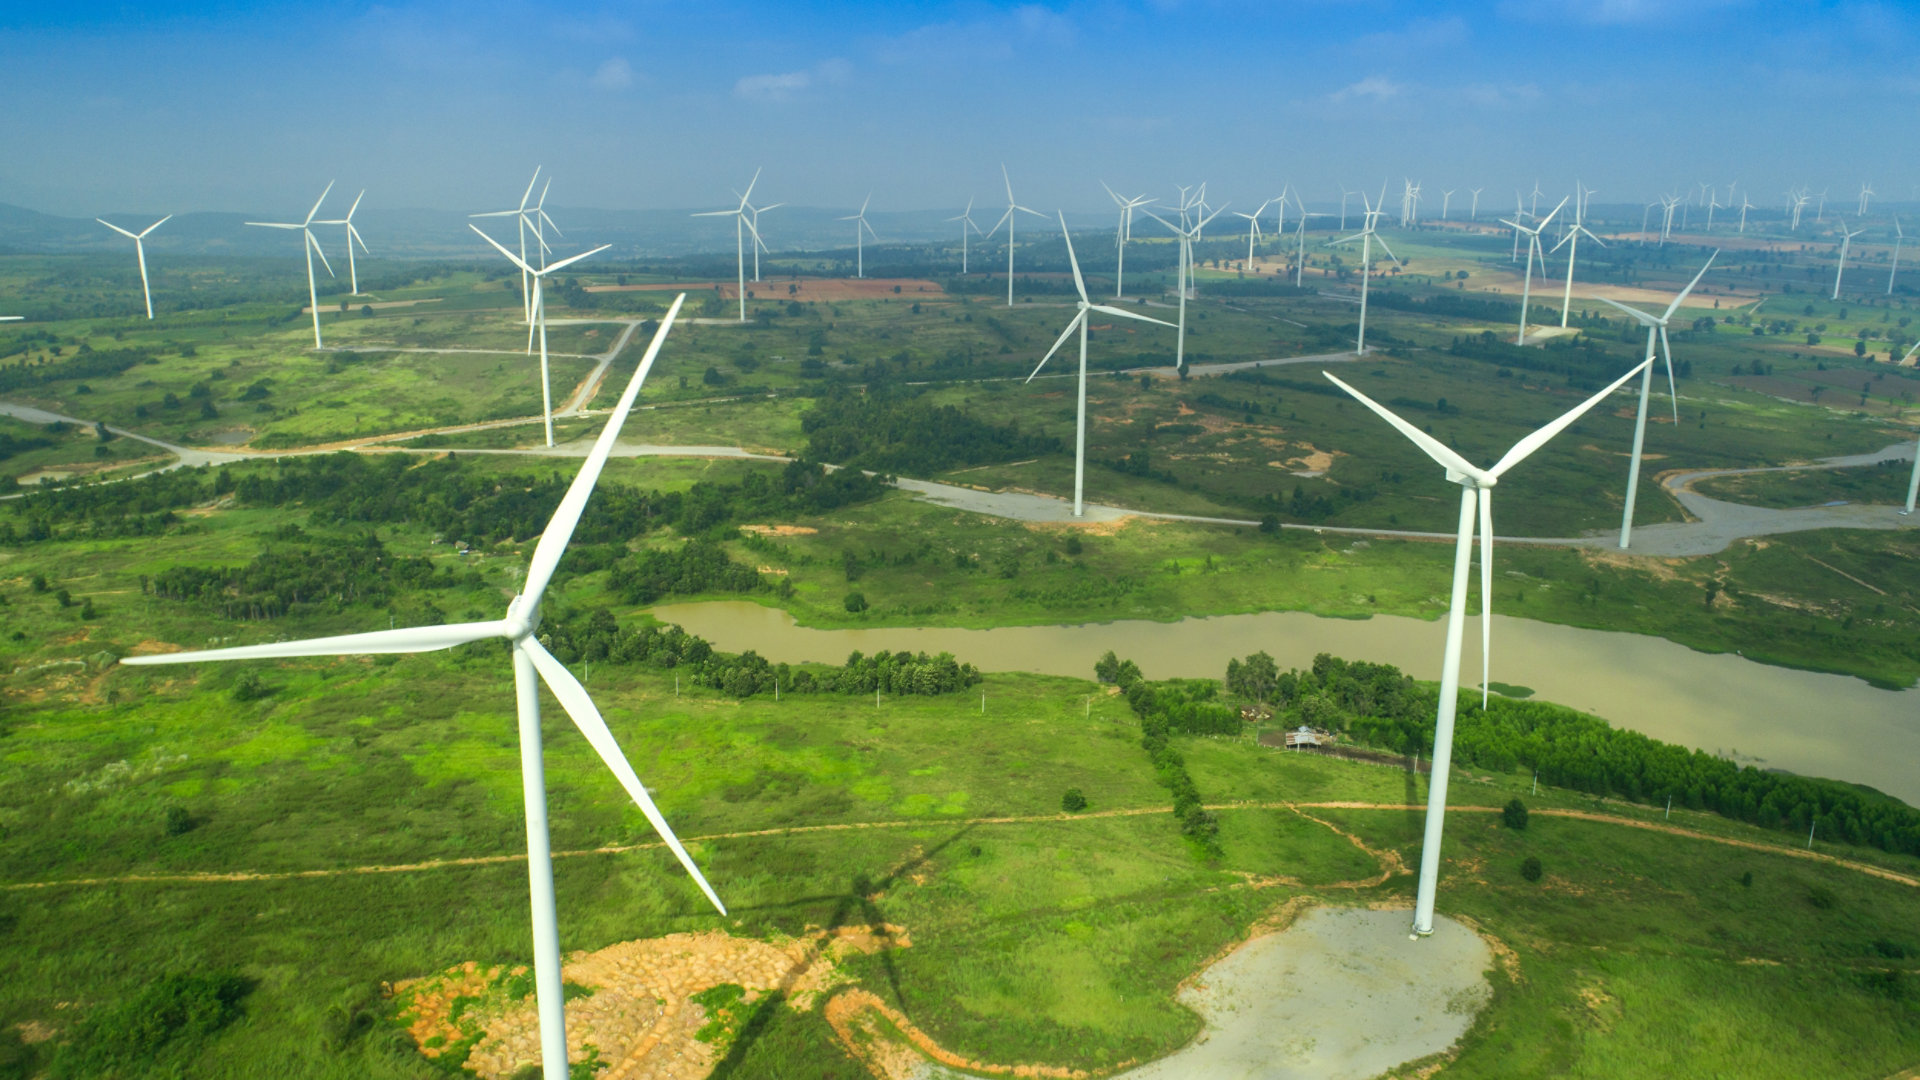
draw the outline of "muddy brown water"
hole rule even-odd
[[[1706,654],[1657,637],[1577,628],[1495,615],[1491,680],[1534,689],[1537,698],[1586,710],[1621,728],[1765,767],[1865,784],[1920,806],[1920,693],[1876,689],[1860,679],[1768,666],[1731,654]],[[1393,664],[1419,679],[1438,680],[1445,623],[1389,615],[1360,620],[1324,618],[1301,612],[1268,612],[1159,622],[1136,620],[1066,626],[1011,626],[980,630],[943,628],[817,629],[798,626],[786,611],[740,600],[658,606],[651,613],[732,651],[752,649],[773,661],[842,663],[851,651],[946,651],[986,671],[1017,671],[1090,678],[1096,659],[1108,650],[1137,661],[1147,677],[1222,677],[1227,659],[1265,649],[1284,668],[1309,666],[1317,653]],[[1479,628],[1469,619],[1462,684],[1479,685]]]

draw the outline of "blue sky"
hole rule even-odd
[[[1687,0],[1505,0],[1475,5],[1372,0],[1095,2],[1058,4],[440,2],[287,6],[162,3],[0,5],[7,96],[0,127],[0,200],[64,214],[198,210],[300,213],[330,178],[383,207],[496,208],[514,202],[536,163],[556,178],[551,205],[617,208],[713,207],[763,164],[760,198],[812,205],[851,206],[872,189],[875,211],[1005,202],[997,167],[1004,160],[1025,205],[1090,210],[1106,204],[1097,180],[1155,195],[1204,178],[1216,199],[1258,203],[1290,179],[1316,198],[1412,176],[1432,195],[1445,188],[1570,187],[1575,176],[1601,191],[1598,201],[1639,201],[1698,182],[1741,183],[1762,204],[1793,183],[1850,195],[1867,179],[1886,197],[1911,198],[1919,181],[1920,17],[1894,4]]]

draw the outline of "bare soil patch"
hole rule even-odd
[[[938,283],[927,279],[839,279],[787,277],[747,283],[747,289],[753,299],[806,302],[884,299],[897,295],[915,300],[944,299],[948,296]],[[738,299],[738,286],[736,281],[714,281],[699,283],[604,285],[587,286],[586,292],[685,291],[692,295],[715,293],[727,299]]]
[[[738,526],[740,531],[754,533],[764,536],[788,536],[811,535],[817,534],[818,529],[813,527],[786,525],[749,524]]]

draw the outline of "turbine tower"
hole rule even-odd
[[[755,241],[752,247],[754,271],[753,279],[756,284],[761,281],[760,256],[763,251],[770,255],[772,250],[766,245],[758,227],[758,215],[785,206],[785,203],[775,203],[762,207],[755,207],[749,204],[745,208],[748,218],[747,225]]]
[[[526,237],[528,222],[528,204],[532,197],[533,187],[538,181],[541,167],[537,166],[517,207],[509,210],[469,214],[472,218],[516,217],[519,236],[519,265],[527,265]],[[521,295],[523,302],[523,321],[530,325],[532,321],[531,294],[529,272],[523,270]]]
[[[977,225],[970,217],[971,209],[974,199],[970,197],[963,214],[946,220],[950,222],[961,222],[963,266],[962,271],[963,275],[968,273],[967,265],[968,253],[968,234],[970,229],[974,232],[979,233]]]
[[[640,364],[534,550],[521,592],[509,603],[504,618],[491,621],[418,627],[214,650],[128,657],[120,661],[131,666],[216,661],[428,652],[497,639],[507,640],[513,658],[527,834],[535,981],[544,1080],[567,1080],[569,1073],[560,951],[541,739],[539,686],[544,683],[708,900],[724,915],[727,911],[648,794],[590,696],[565,665],[545,649],[536,636],[544,596],[621,429],[686,296],[680,295],[666,314]]]
[[[1848,232],[1845,222],[1841,217],[1840,222],[1840,229],[1842,236],[1842,243],[1840,247],[1837,261],[1835,282],[1831,299],[1838,301],[1846,257],[1850,248],[1850,243],[1853,238],[1865,232],[1865,228]]]
[[[1103,187],[1119,209],[1119,221],[1117,229],[1117,261],[1115,298],[1119,299],[1123,294],[1124,268],[1124,252],[1126,243],[1131,240],[1131,228],[1135,210],[1154,202],[1153,198],[1143,195],[1131,198],[1123,198],[1102,182]]]
[[[746,258],[745,240],[748,233],[752,233],[756,245],[755,256],[757,264],[759,235],[748,215],[752,212],[748,202],[761,170],[757,169],[744,194],[736,193],[738,201],[736,208],[729,210],[694,213],[692,217],[733,217],[736,223],[737,275],[739,310],[739,322],[745,324],[746,318],[745,262]]]
[[[1896,234],[1896,243],[1893,252],[1886,294],[1891,296],[1894,286],[1895,276],[1897,272],[1899,257],[1904,240],[1904,233],[1897,216],[1893,217],[1893,223]]]
[[[856,277],[864,279],[863,242],[865,235],[872,234],[878,242],[879,237],[864,217],[871,198],[870,192],[855,215],[843,217],[838,220],[855,222],[856,240]]]
[[[1858,208],[1857,215],[1863,217],[1867,214],[1870,198],[1876,194],[1868,183],[1863,183],[1858,196]]]
[[[1048,352],[1025,381],[1029,384],[1055,353],[1077,330],[1079,337],[1079,360],[1076,417],[1076,447],[1073,514],[1077,518],[1083,516],[1083,495],[1086,425],[1088,323],[1092,312],[1171,327],[1169,323],[1115,307],[1092,304],[1088,298],[1062,213],[1060,220],[1079,297],[1076,314]]]
[[[1008,200],[1007,208],[1002,217],[986,235],[990,238],[1004,224],[1008,230],[1007,251],[1007,305],[1013,307],[1013,289],[1016,212],[1025,212],[1044,219],[1043,214],[1017,204],[1011,189],[1010,177],[1003,162],[1002,169]]]
[[[1305,261],[1304,252],[1304,234],[1308,217],[1327,215],[1316,213],[1310,214],[1306,211],[1303,203],[1299,203],[1300,217],[1296,227],[1297,243],[1295,284],[1296,288],[1301,288]]]
[[[322,347],[320,316],[317,301],[317,288],[313,265],[313,256],[318,253],[331,278],[334,274],[310,228],[319,209],[334,183],[331,180],[301,224],[284,223],[244,222],[247,226],[263,227],[287,230],[297,230],[302,233],[310,295],[310,309],[312,314],[316,350]]]
[[[1482,188],[1470,189],[1472,199],[1470,213],[1470,221],[1477,221],[1477,204]]]
[[[1260,205],[1254,213],[1234,212],[1234,216],[1239,216],[1249,221],[1247,268],[1251,270],[1254,257],[1255,242],[1263,235],[1258,219],[1272,201],[1271,199]]]
[[[1447,479],[1462,486],[1461,505],[1431,763],[1429,794],[1412,931],[1418,937],[1432,934],[1454,725],[1458,704],[1462,644],[1476,512],[1481,540],[1481,620],[1483,644],[1483,703],[1486,699],[1490,649],[1493,536],[1490,495],[1499,478],[1618,389],[1650,363],[1646,361],[1548,425],[1519,440],[1491,469],[1480,469],[1421,430],[1327,372],[1322,374],[1394,427],[1446,470]]]
[[[544,311],[543,282],[546,276],[606,249],[612,245],[604,245],[535,270],[470,222],[470,228],[489,244],[526,272],[532,280],[533,325],[529,327],[530,339],[537,331],[540,348],[540,365],[543,399],[543,415],[546,445],[550,447],[554,446],[546,318]]]
[[[1443,199],[1442,220],[1448,220],[1451,195],[1458,189],[1445,189],[1443,192]]]
[[[146,316],[150,321],[153,317],[148,273],[144,255],[144,239],[173,215],[169,214],[136,234],[107,222],[103,219],[96,218],[97,222],[122,235],[134,240],[141,277],[146,310]]]
[[[1655,358],[1655,341],[1657,336],[1665,360],[1674,419],[1677,426],[1677,388],[1675,384],[1667,330],[1670,320],[1713,263],[1718,254],[1716,250],[1687,287],[1678,294],[1660,317],[1655,317],[1604,297],[1593,297],[1625,312],[1647,328],[1646,369],[1642,377],[1623,516],[1618,545],[1622,549],[1629,548],[1644,440],[1652,362]]]
[[[357,241],[362,251],[367,251],[364,241],[351,220],[364,195],[364,188],[356,198],[345,216],[341,219],[317,221],[313,224],[344,226],[346,247],[349,258],[351,295],[360,295],[357,285],[357,267],[354,254],[354,246]]]
[[[1564,329],[1568,326],[1571,294],[1578,240],[1582,233],[1605,248],[1607,244],[1586,228],[1583,223],[1585,196],[1594,192],[1587,190],[1575,199],[1575,218],[1570,229],[1552,250],[1557,251],[1560,246],[1569,246],[1569,254],[1563,298],[1563,308],[1560,326]],[[1579,184],[1575,182],[1577,192],[1581,191]]]
[[[1524,232],[1528,238],[1528,258],[1523,286],[1523,299],[1516,345],[1523,345],[1530,301],[1531,272],[1534,264],[1536,253],[1540,252],[1540,234],[1566,203],[1567,198],[1563,197],[1560,204],[1535,226],[1530,228],[1515,221],[1502,221],[1514,228],[1517,235]]]
[[[1397,265],[1401,265],[1397,257],[1376,231],[1378,219],[1384,213],[1383,209],[1368,201],[1362,192],[1365,209],[1364,225],[1361,232],[1328,242],[1327,246],[1334,246],[1360,240],[1362,244],[1362,278],[1360,296],[1360,309],[1356,348],[1356,355],[1365,355],[1364,346],[1365,322],[1369,289],[1371,258],[1371,247],[1376,241]],[[1384,203],[1384,185],[1380,200]]]

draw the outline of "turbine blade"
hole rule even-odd
[[[357,241],[364,253],[370,254],[370,249],[365,245],[364,240],[350,221],[347,225],[347,230],[350,241]]]
[[[1632,316],[1643,325],[1651,326],[1658,325],[1660,320],[1643,312],[1607,298],[1596,296],[1590,296],[1590,298],[1612,306]]]
[[[1078,327],[1081,320],[1086,317],[1086,309],[1082,308],[1069,323],[1057,340],[1026,380],[1023,385],[1030,383],[1061,346],[1066,343]]]
[[[365,191],[363,188],[355,199],[345,217],[349,223],[358,206],[364,197]]]
[[[276,223],[254,222],[243,222],[246,226],[265,227],[288,230],[298,230],[305,227],[295,223]]]
[[[1384,240],[1378,233],[1374,233],[1373,238],[1374,242],[1381,246],[1396,265],[1403,265]]]
[[[332,270],[328,261],[317,239],[308,231],[303,230],[307,241],[311,246],[315,254],[319,256],[330,277],[336,276]]]
[[[603,245],[550,264],[539,272],[542,276],[550,274],[562,268],[582,260],[593,255],[610,248],[610,244]]]
[[[530,560],[529,573],[522,592],[537,605],[561,558],[629,412],[686,298],[683,293],[678,295],[661,322],[627,387],[609,415],[607,423],[543,533]]]
[[[126,237],[136,239],[140,238],[136,234],[117,226],[102,219],[96,218],[95,220],[101,224]]]
[[[662,815],[634,771],[588,693],[567,668],[542,647],[532,636],[515,643],[532,662],[543,681],[690,876],[722,915],[728,912]]]
[[[1104,305],[1089,305],[1089,310],[1097,311],[1114,316],[1145,322],[1167,327],[1174,328],[1175,324],[1147,316],[1131,311]]]
[[[1084,282],[1064,219],[1064,213],[1060,211],[1059,218],[1065,240],[1075,284],[1082,304],[1088,304],[1088,297],[1084,286]]]
[[[130,665],[159,665],[232,660],[423,652],[441,650],[476,641],[508,636],[505,624],[500,620],[407,628],[211,650],[124,657],[119,663]]]
[[[1488,474],[1464,460],[1459,454],[1331,374],[1323,371],[1324,376],[1389,423],[1435,461],[1453,473],[1474,478],[1485,478]]]
[[[1674,314],[1711,266],[1717,257],[1717,248],[1710,256],[1707,262],[1696,275],[1686,288],[1675,298],[1660,321],[1663,326],[1670,317]]]
[[[495,241],[476,226],[470,224],[469,228],[498,251],[524,272],[529,273],[536,272],[518,256],[511,251]]]
[[[1659,338],[1665,360],[1666,372],[1668,378],[1674,423],[1678,424],[1677,403],[1677,389],[1674,381],[1673,366],[1671,360],[1671,352],[1667,337],[1666,327],[1663,322],[1659,328]]]
[[[1494,538],[1491,513],[1491,487],[1478,490],[1481,545],[1481,624],[1483,643],[1483,709],[1488,705],[1490,691],[1491,617],[1492,613],[1493,587],[1492,567]]]
[[[534,185],[538,182],[541,166],[536,166],[535,172],[532,176],[520,202],[518,211],[523,213],[531,196]]]
[[[1637,375],[1652,362],[1650,358],[1636,365],[1625,374],[1565,414],[1516,443],[1489,472],[1495,479],[1517,464]]]
[[[335,181],[329,181],[321,196],[316,202],[303,223],[303,225],[310,224],[329,193]]]

